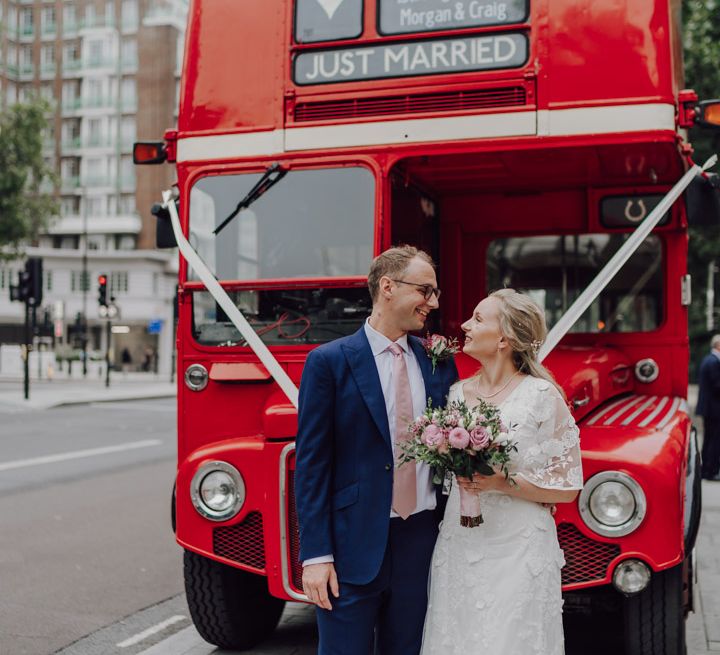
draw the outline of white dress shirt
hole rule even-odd
[[[368,339],[378,373],[384,398],[389,425],[393,455],[395,455],[395,389],[392,377],[394,355],[387,349],[393,342],[371,326],[368,319],[364,325],[365,333]],[[406,334],[395,342],[403,349],[412,396],[413,412],[416,417],[424,412],[426,405],[426,392],[421,370],[416,358],[408,343],[408,338]],[[416,483],[417,503],[413,514],[423,511],[436,509],[435,491],[432,482],[432,472],[430,466],[423,462],[416,462]],[[319,563],[334,562],[332,554],[309,559],[303,562],[303,566]],[[399,516],[391,510],[390,518]]]

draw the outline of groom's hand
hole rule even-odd
[[[333,563],[318,563],[308,565],[303,568],[302,583],[304,592],[308,597],[311,602],[324,609],[328,610],[332,610],[332,606],[329,599],[328,592],[328,585],[334,597],[339,597],[339,588],[338,581],[335,569]]]

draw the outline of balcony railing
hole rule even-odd
[[[61,142],[61,148],[64,150],[77,149],[81,147],[81,140],[79,136],[78,137],[64,138]]]
[[[86,176],[83,180],[83,186],[88,187],[111,187],[113,184],[113,180],[108,176],[102,176],[95,175],[91,176]]]
[[[80,176],[68,176],[66,177],[62,177],[61,182],[61,188],[64,190],[74,190],[80,187]]]
[[[114,27],[115,25],[114,17],[97,16],[93,18],[87,18],[79,22],[80,28],[83,29],[102,28],[109,27]]]
[[[21,25],[19,30],[19,34],[21,38],[32,38],[34,35],[34,25]]]
[[[32,77],[34,74],[34,64],[21,64],[19,67],[19,75],[22,77]]]
[[[62,101],[62,107],[63,111],[74,111],[78,110],[81,106],[82,102],[82,98],[64,98]]]
[[[47,23],[43,22],[41,32],[42,36],[48,36],[55,35],[57,31],[57,24],[53,22],[54,23]]]

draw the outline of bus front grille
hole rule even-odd
[[[618,545],[594,541],[584,535],[573,525],[569,523],[561,523],[557,529],[559,543],[564,553],[566,564],[562,571],[562,584],[566,585],[603,580],[607,577],[609,564],[621,553]]]
[[[213,530],[213,552],[217,555],[261,572],[265,571],[265,552],[262,515],[256,511],[251,511],[242,522],[236,525],[219,527]]]

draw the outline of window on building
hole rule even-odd
[[[18,88],[17,97],[18,103],[25,103],[30,101],[32,97],[32,86],[28,84],[21,84]]]
[[[136,213],[136,202],[134,194],[123,194],[120,199],[119,214],[126,215],[132,215]]]
[[[133,78],[125,78],[122,80],[121,91],[121,95],[123,108],[130,109],[135,109],[137,105],[137,89],[136,80]]]
[[[102,250],[104,242],[104,238],[100,235],[89,235],[87,239],[88,250]]]
[[[117,295],[119,293],[128,293],[128,272],[124,271],[119,272],[111,272],[109,281],[110,291],[113,295]]]
[[[105,24],[109,26],[115,24],[115,5],[114,0],[107,0],[105,4]]]
[[[85,97],[91,105],[99,106],[103,98],[103,85],[102,81],[98,79],[89,78],[84,81],[85,85]]]
[[[43,45],[41,49],[41,70],[45,72],[50,72],[54,73],[56,61],[55,54],[55,47],[54,43],[49,45]]]
[[[77,21],[76,9],[75,5],[66,5],[63,9],[63,31],[71,31],[76,27]]]
[[[43,274],[45,285],[45,290],[49,292],[53,290],[53,270],[46,269]]]
[[[138,23],[138,5],[137,0],[123,0],[121,9],[122,25],[125,28],[137,27]]]
[[[63,216],[76,216],[80,214],[80,196],[64,196],[61,200],[61,210]]]
[[[48,6],[42,8],[41,18],[42,20],[42,29],[43,33],[54,33],[56,30],[56,14],[54,6]]]
[[[28,69],[32,70],[33,64],[33,50],[32,46],[28,45],[22,45],[19,51],[19,65],[22,71],[23,69],[27,70]]]
[[[40,88],[40,96],[49,102],[52,102],[55,96],[54,91],[54,84],[50,83],[43,83]]]
[[[63,56],[65,65],[70,66],[76,65],[80,58],[80,47],[78,42],[74,41],[64,45]]]
[[[80,271],[75,270],[71,272],[71,292],[82,291],[90,291],[89,278],[90,280],[89,272],[80,270]]]
[[[33,7],[25,7],[19,10],[19,25],[21,33],[27,35],[32,34],[33,30],[34,17],[33,16]]]
[[[124,67],[134,67],[137,63],[137,40],[133,37],[131,38],[126,38],[122,40],[121,51],[122,63]]]
[[[95,118],[87,119],[87,132],[88,144],[96,146],[101,145],[102,137],[102,126],[101,119]]]
[[[86,204],[88,216],[93,217],[106,215],[106,200],[105,196],[90,196],[86,198]]]
[[[88,41],[88,52],[89,62],[91,66],[95,65],[96,66],[103,64],[103,56],[104,52],[103,41],[96,39],[94,40]]]
[[[134,117],[123,117],[121,124],[121,139],[124,144],[132,144],[136,139],[136,122]]]

